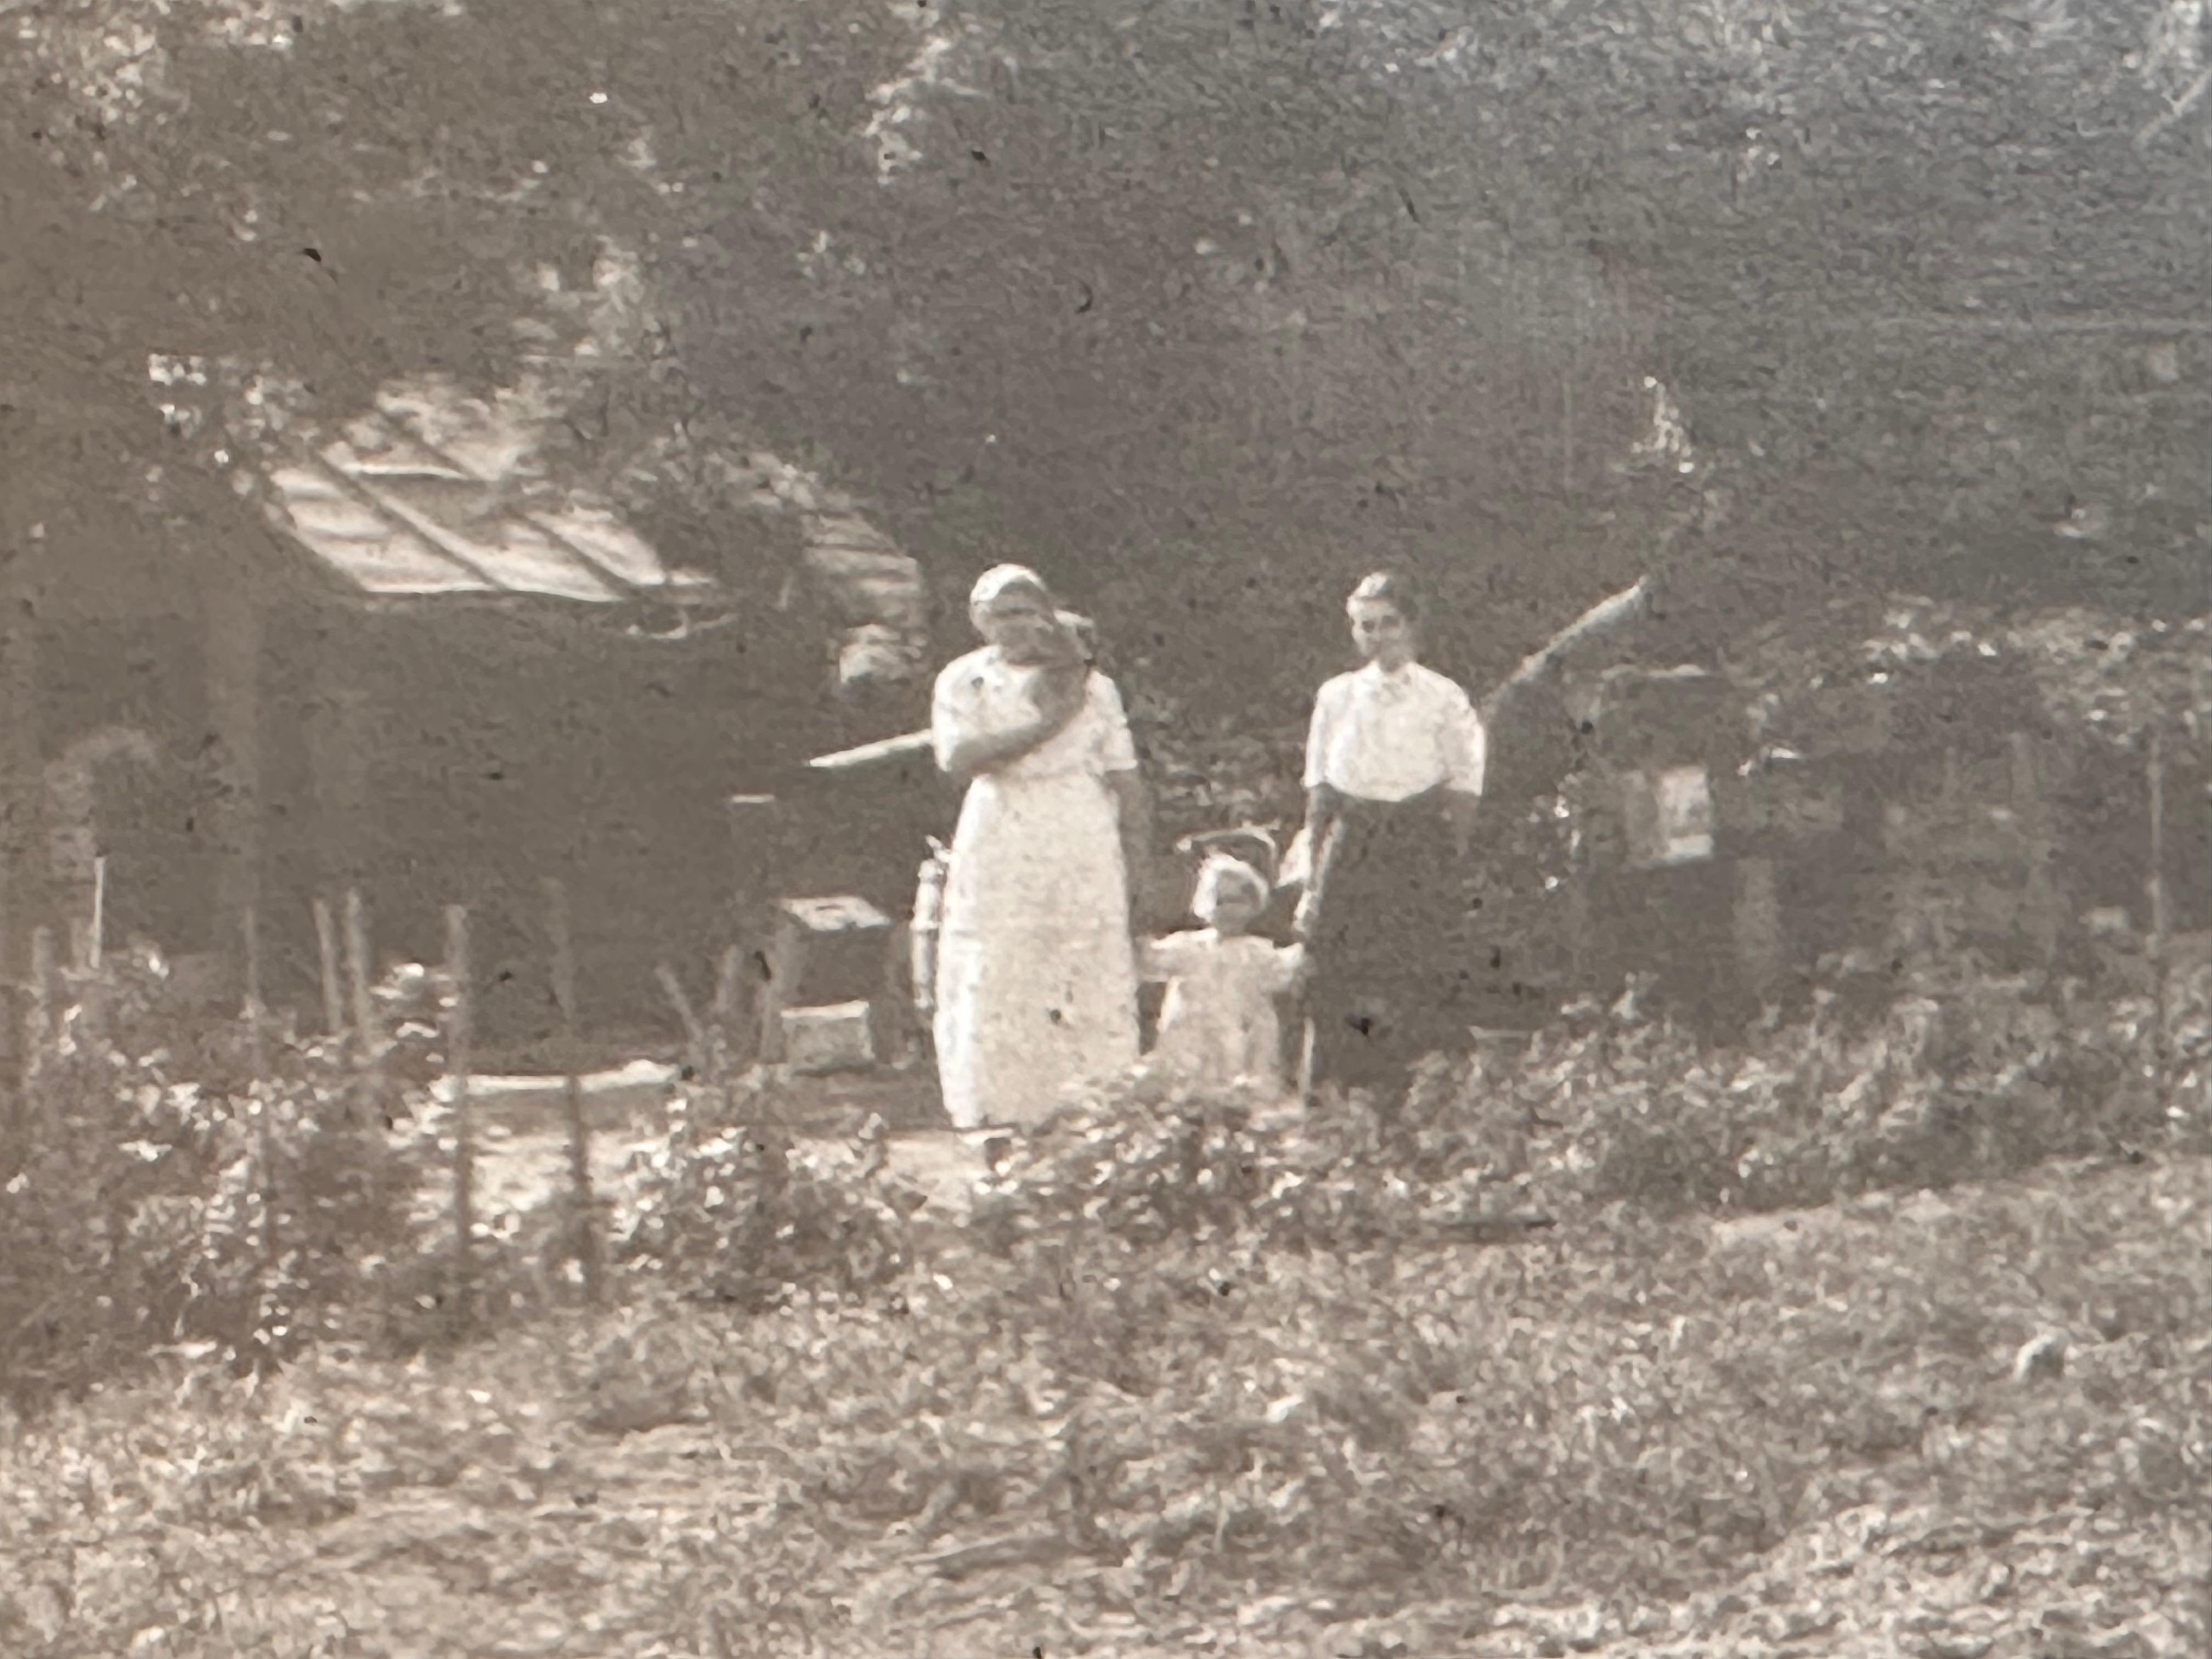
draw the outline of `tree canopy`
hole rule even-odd
[[[992,559],[1029,557],[1098,613],[1131,666],[1224,709],[1304,683],[1349,575],[1389,559],[1438,586],[1462,671],[1497,675],[1583,604],[1649,570],[1666,577],[1674,617],[1701,638],[1853,586],[2160,608],[2200,590],[2207,530],[2206,10],[2194,0],[1788,6],[1777,0],[1377,0],[776,5],[765,0],[514,1],[277,8],[220,0],[40,0],[17,9],[8,76],[9,330],[11,532],[159,465],[167,487],[240,447],[238,399],[187,434],[165,428],[145,364],[156,353],[225,363],[336,422],[393,377],[437,372],[483,393],[539,376],[568,406],[569,464],[637,485],[680,544],[726,542],[735,456],[770,447],[868,499],[950,595]],[[574,311],[611,248],[635,275],[617,336]]]

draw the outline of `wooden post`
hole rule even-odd
[[[2162,728],[2153,726],[2148,734],[2147,765],[2149,819],[2148,893],[2150,917],[2148,953],[2155,989],[2154,1062],[2161,1086],[2165,1079],[2168,1043],[2169,1011],[2167,957],[2172,923],[2169,888],[2165,877],[2165,756]]]
[[[726,1079],[743,1007],[743,981],[745,957],[743,947],[733,944],[724,951],[718,968],[710,1037],[711,1082],[718,1087]]]
[[[267,1076],[264,1036],[264,1006],[262,997],[262,967],[256,910],[249,906],[242,914],[242,934],[246,980],[243,1011],[248,1054],[249,1086],[261,1085]],[[253,1104],[257,1118],[257,1152],[261,1168],[259,1185],[263,1210],[263,1243],[265,1258],[273,1267],[282,1252],[281,1230],[277,1220],[279,1184],[271,1102],[258,1097]]]
[[[6,973],[10,960],[12,942],[5,934],[5,916],[0,914],[0,1077],[6,1078],[5,1145],[0,1145],[0,1167],[12,1170],[16,1166],[10,1161],[22,1152],[29,1123],[27,1104],[22,1091],[20,1056],[22,1040],[21,987]]]
[[[243,912],[241,933],[245,962],[245,993],[242,1014],[246,1024],[252,1079],[258,1082],[265,1076],[265,1056],[263,1047],[264,1006],[262,998],[262,968],[256,910],[251,906]]]
[[[314,682],[306,711],[312,822],[317,855],[317,885],[335,895],[366,878],[375,839],[377,799],[372,760],[378,750],[375,710],[362,682],[362,658],[374,659],[375,636],[361,637],[349,629],[347,635],[320,640],[314,653]]]
[[[695,1078],[702,1085],[709,1085],[714,1080],[709,1074],[713,1066],[710,1037],[684,988],[681,981],[669,964],[663,963],[656,966],[656,978],[671,1003],[684,1030]]]
[[[360,1061],[365,1065],[376,1053],[376,1024],[372,993],[372,959],[365,903],[358,888],[349,890],[346,896],[345,924],[356,1052]]]
[[[1575,447],[1574,372],[1571,362],[1569,369],[1562,377],[1563,399],[1563,493],[1570,502],[1573,501],[1575,480]]]
[[[1588,843],[1589,828],[1588,813],[1583,812],[1583,839],[1571,854],[1567,879],[1566,920],[1568,973],[1571,995],[1579,995],[1592,989],[1590,980],[1595,963],[1592,930],[1592,887],[1595,874]]]
[[[769,903],[772,882],[770,868],[777,840],[779,803],[773,794],[738,794],[730,798],[733,852],[730,915],[743,971],[737,983],[737,1006],[728,1030],[742,1034],[737,1060],[766,1059],[773,1049],[763,1046],[767,1007],[772,990],[768,957],[773,928]]]
[[[258,902],[262,846],[261,810],[262,750],[259,692],[263,649],[263,623],[258,596],[246,572],[225,567],[211,569],[201,589],[208,728],[216,739],[207,757],[212,766],[205,821],[216,859],[212,879],[218,916],[234,917]]]
[[[347,1028],[344,999],[340,970],[338,935],[335,918],[328,901],[319,896],[313,900],[313,908],[318,940],[321,988],[326,1032],[333,1037],[342,1036]]]
[[[1577,480],[1575,390],[1580,366],[1580,349],[1584,324],[1585,300],[1580,282],[1571,283],[1571,312],[1567,334],[1565,369],[1562,376],[1563,397],[1563,484],[1565,499],[1571,507],[1575,501]]]
[[[53,985],[55,969],[52,929],[41,925],[33,929],[31,940],[29,996],[26,1017],[21,1090],[26,1115],[35,1117],[45,1060],[52,1033]]]
[[[2154,727],[2148,735],[2148,773],[2149,862],[2148,885],[2153,940],[2162,945],[2172,931],[2170,894],[2165,872],[2165,817],[2166,772],[2163,732]]]
[[[553,987],[561,1022],[565,1112],[573,1206],[572,1249],[582,1273],[586,1297],[596,1303],[600,1295],[600,1261],[589,1154],[589,1127],[584,1108],[576,1023],[575,966],[568,902],[564,884],[556,878],[543,880],[553,954]]]
[[[46,565],[43,525],[34,525],[19,541],[12,536],[0,564],[0,702],[8,713],[0,724],[0,982],[15,985],[26,963],[13,951],[39,921],[45,903],[44,859],[46,804],[41,750],[37,589]],[[35,1047],[29,1043],[30,996],[9,1000],[0,1049],[6,1053],[15,1091],[15,1113],[19,1135],[28,1136],[35,1122],[28,1083],[35,1065]]]
[[[474,1151],[469,1079],[471,1013],[467,910],[462,906],[446,907],[446,973],[452,994],[447,1018],[447,1060],[453,1088],[453,1105],[455,1145],[453,1168],[453,1217],[455,1244],[450,1312],[455,1329],[465,1329],[470,1322],[474,1285]]]
[[[104,954],[107,882],[107,860],[106,854],[97,854],[94,860],[94,878],[89,931],[86,965],[95,973],[101,968]]]
[[[107,1026],[108,1000],[106,988],[98,976],[103,953],[106,898],[106,859],[96,854],[92,860],[92,884],[87,915],[71,919],[72,945],[71,961],[82,976],[77,1000],[87,1037],[96,1040],[104,1036]]]
[[[31,534],[15,544],[0,568],[0,702],[8,712],[0,726],[0,908],[4,908],[9,944],[27,943],[44,916],[48,896],[46,788],[41,747],[39,591],[48,560],[42,526],[34,526]],[[0,964],[0,973],[12,975],[26,963],[12,956]]]

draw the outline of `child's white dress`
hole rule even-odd
[[[1224,936],[1209,928],[1182,932],[1150,941],[1141,950],[1140,969],[1147,979],[1168,983],[1157,1039],[1147,1061],[1196,1087],[1255,1086],[1276,1096],[1285,1091],[1278,999],[1294,987],[1304,957],[1301,946],[1278,946],[1264,938],[1248,935]]]

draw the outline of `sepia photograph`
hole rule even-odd
[[[2212,3],[2134,0],[0,0],[0,1659],[2202,1659],[2212,1651]]]

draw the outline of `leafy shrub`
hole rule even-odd
[[[1942,1187],[2017,1170],[2049,1158],[2212,1147],[2201,1091],[2212,1069],[2212,973],[2197,973],[2170,994],[2164,1073],[2152,1065],[2150,1000],[2093,1001],[2064,988],[2038,1002],[2026,981],[1992,975],[1967,961],[1921,978],[1869,1024],[1853,1023],[1825,995],[1808,1018],[1752,1031],[1738,1045],[1716,1046],[1643,1012],[1635,988],[1610,1008],[1583,1004],[1523,1042],[1488,1042],[1460,1060],[1431,1058],[1401,1100],[1327,1095],[1309,1112],[1279,1110],[1257,1096],[1206,1096],[1139,1074],[1066,1109],[1013,1152],[976,1203],[976,1237],[1003,1255],[1022,1240],[1100,1231],[1139,1248],[1232,1240],[1276,1249],[1344,1251],[1442,1237],[1506,1239],[1553,1214],[1624,1201],[1660,1216],[1690,1209],[1759,1212],[1816,1205],[1873,1190]]]
[[[20,1401],[81,1388],[164,1343],[205,1344],[240,1369],[264,1369],[343,1325],[349,1310],[371,1301],[381,1276],[414,1249],[408,1212],[422,1170],[387,1131],[393,1111],[405,1109],[404,1079],[423,1067],[430,1027],[400,1026],[386,1073],[356,1073],[330,1044],[271,1031],[256,1050],[240,1028],[177,1020],[163,1008],[161,966],[149,958],[71,977],[67,1004],[20,1106],[22,1122],[0,1192],[0,1322],[9,1332],[0,1385]]]
[[[2169,1053],[2161,1073],[2153,1057],[2150,1000],[2096,1001],[1966,967],[1923,976],[1865,1029],[1854,1030],[1825,997],[1806,1019],[1750,1033],[1740,1045],[1718,1048],[1640,1014],[1633,993],[1607,1011],[1585,1006],[1541,1033],[1508,1065],[1479,1060],[1461,1068],[1460,1115],[1526,1133],[1539,1189],[1598,1202],[1624,1200],[1662,1209],[1688,1206],[1760,1211],[1811,1205],[1879,1188],[1936,1188],[2025,1169],[2046,1158],[2206,1149],[2209,1128],[2201,1102],[2212,1050],[2212,975],[2179,979],[2169,998]]]
[[[653,1153],[639,1182],[629,1224],[617,1244],[617,1259],[661,1272],[688,1290],[758,1312],[800,1292],[823,1289],[855,1296],[891,1283],[907,1271],[912,1257],[908,1219],[918,1205],[913,1193],[880,1177],[878,1158],[859,1179],[838,1174],[795,1147],[789,1133],[772,1120],[770,1078],[757,1073],[727,1090],[687,1085],[671,1104],[668,1139]]]
[[[1296,1251],[1361,1249],[1384,1242],[1512,1227],[1500,1181],[1509,1175],[1479,1115],[1461,1112],[1434,1068],[1407,1102],[1381,1105],[1364,1095],[1335,1099],[1311,1114],[1299,1114],[1255,1093],[1206,1094],[1157,1076],[1136,1075],[1064,1110],[1012,1152],[977,1199],[971,1220],[978,1237],[1003,1254],[1022,1238],[1099,1231],[1137,1247],[1220,1240]]]

